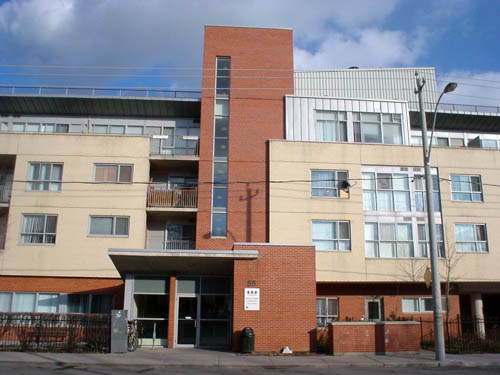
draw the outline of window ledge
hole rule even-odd
[[[129,238],[129,236],[127,235],[101,235],[93,234],[89,234],[88,233],[87,238]]]
[[[352,250],[343,250],[325,249],[316,249],[317,252],[321,252],[338,253],[352,253]]]
[[[18,246],[54,246],[57,244],[53,243],[18,243]]]

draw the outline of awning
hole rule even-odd
[[[108,254],[118,271],[123,277],[127,274],[149,274],[164,275],[168,274],[177,275],[183,274],[192,275],[232,275],[233,271],[233,261],[242,259],[251,260],[258,258],[258,250],[162,250],[140,249],[116,249],[110,248]]]

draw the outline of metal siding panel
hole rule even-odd
[[[308,105],[307,120],[308,140],[314,140],[315,138],[315,108],[315,99],[310,97],[307,101]]]
[[[330,110],[332,109],[331,105],[332,99],[323,99],[323,109],[326,110]]]
[[[381,103],[380,101],[376,101],[374,102],[373,103],[373,108],[374,112],[379,112],[380,114],[381,110]]]
[[[286,97],[285,104],[285,117],[286,139],[289,140],[293,140],[293,133],[294,135],[293,126],[293,110],[294,98]]]
[[[300,141],[301,134],[300,123],[300,98],[294,98],[293,111],[293,140]]]
[[[374,112],[374,106],[372,101],[368,101],[364,102],[366,103],[366,112]]]
[[[367,110],[366,106],[366,102],[365,101],[361,101],[359,102],[360,106],[360,112],[366,112]]]
[[[360,110],[360,102],[357,100],[353,100],[352,103],[352,111],[355,112],[359,112]]]
[[[345,102],[345,111],[352,111],[352,100],[348,99],[346,99]]]
[[[309,135],[308,126],[307,120],[308,118],[308,99],[306,98],[301,98],[300,107],[300,114],[301,136],[301,140],[304,141],[308,141],[308,133]]]
[[[387,113],[389,112],[388,107],[388,103],[386,102],[380,102],[381,106],[381,112],[383,113]]]

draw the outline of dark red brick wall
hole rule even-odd
[[[259,250],[258,260],[238,260],[234,261],[233,302],[233,350],[239,350],[240,342],[240,332],[246,327],[251,327],[255,334],[255,348],[257,352],[278,351],[287,345],[294,351],[308,351],[315,348],[311,345],[311,337],[316,336],[315,275],[315,249],[311,246],[249,245],[235,244],[234,250]],[[260,288],[260,311],[244,311],[244,290],[248,285],[248,281],[255,281],[255,287]]]
[[[0,276],[0,291],[25,292],[65,293],[107,294],[111,294],[115,296],[115,308],[119,309],[123,308],[124,284],[123,280],[119,279],[95,278],[56,277],[36,277],[14,276]]]
[[[206,26],[205,31],[202,94],[200,136],[199,187],[196,245],[198,249],[232,249],[232,242],[266,242],[268,238],[267,226],[268,210],[267,162],[268,158],[267,143],[269,139],[284,139],[284,95],[293,93],[293,43],[291,30],[264,29]],[[231,83],[230,106],[229,146],[227,238],[210,239],[211,213],[211,186],[212,174],[213,146],[215,67],[217,55],[231,57]]]
[[[330,324],[328,328],[329,353],[335,355],[350,353],[379,353],[402,352],[415,352],[420,350],[420,324],[412,322],[396,322],[374,323],[361,322],[357,323]]]

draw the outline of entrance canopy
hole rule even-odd
[[[127,274],[189,274],[193,275],[197,274],[210,275],[232,275],[233,271],[233,260],[238,259],[246,259],[250,260],[258,258],[258,250],[252,250],[162,250],[140,249],[117,249],[109,248],[108,254],[122,278]]]

